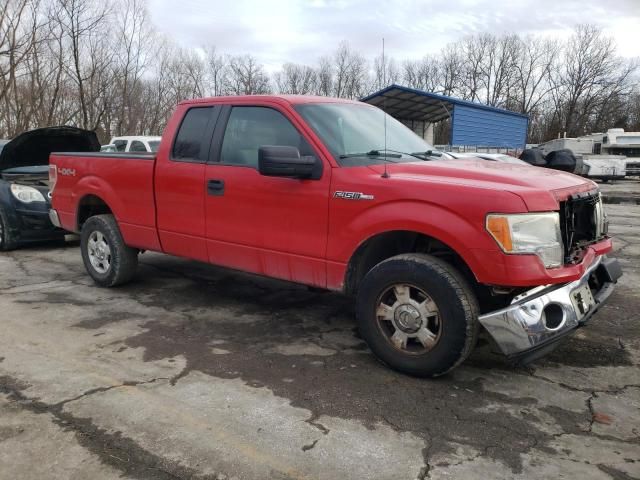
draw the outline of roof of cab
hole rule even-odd
[[[320,96],[304,95],[242,95],[240,96],[221,96],[186,100],[179,103],[181,105],[190,104],[213,103],[249,103],[252,101],[269,101],[279,103],[297,104],[320,103],[355,103],[362,104],[362,102],[346,99]]]

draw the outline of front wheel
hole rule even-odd
[[[376,356],[389,366],[404,373],[424,377],[433,377],[445,374],[465,360],[476,343],[479,326],[477,319],[479,310],[476,297],[464,277],[453,267],[440,259],[424,254],[403,254],[391,258],[380,263],[367,273],[358,290],[356,312],[360,333]]]
[[[86,270],[97,284],[104,287],[113,287],[127,282],[134,276],[138,262],[138,250],[130,247],[125,244],[114,217],[109,214],[92,216],[84,223],[81,233],[81,253]]]

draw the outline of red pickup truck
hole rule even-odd
[[[595,183],[570,174],[535,167],[501,164],[477,159],[453,160],[440,153],[400,123],[372,106],[353,101],[307,96],[245,96],[194,100],[180,103],[165,130],[157,154],[61,153],[50,156],[51,221],[67,230],[81,233],[81,252],[86,269],[98,285],[109,287],[124,283],[133,277],[140,251],[153,250],[355,296],[359,332],[377,356],[392,367],[417,376],[440,376],[458,365],[469,355],[481,330],[485,330],[505,356],[527,362],[543,354],[589,319],[610,294],[621,272],[618,262],[604,255],[613,249],[600,196]]]

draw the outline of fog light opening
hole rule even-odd
[[[563,325],[565,320],[565,314],[563,308],[559,304],[552,303],[544,307],[543,312],[542,319],[545,326],[548,330],[556,330],[560,329]]]

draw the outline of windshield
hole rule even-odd
[[[297,104],[296,109],[324,143],[341,166],[367,165],[386,162],[414,162],[426,159],[425,152],[435,151],[434,148],[401,123],[378,108],[364,104],[342,103]],[[386,117],[386,146],[385,143],[385,115]],[[417,158],[413,154],[420,154],[422,158]],[[388,152],[385,159],[385,147]]]
[[[149,141],[148,144],[151,150],[151,152],[157,152],[160,144],[160,142],[159,140],[155,140],[153,141]]]

